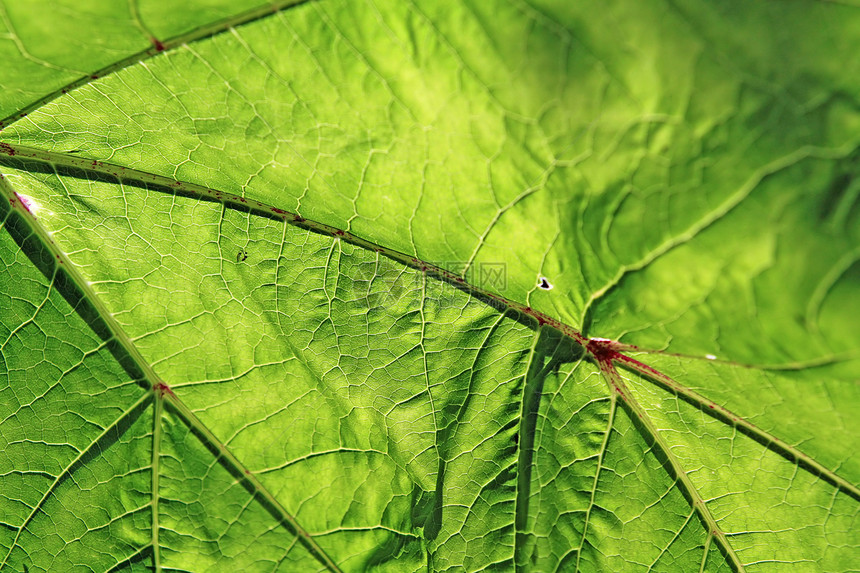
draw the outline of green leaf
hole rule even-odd
[[[860,215],[860,10],[846,2],[566,2],[562,0],[421,2],[323,0],[262,5],[210,0],[178,4],[87,2],[4,3],[0,15],[0,391],[0,571],[833,571],[855,570],[860,560]]]

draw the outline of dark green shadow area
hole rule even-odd
[[[0,204],[0,222],[4,222],[3,231],[8,233],[20,250],[46,279],[51,288],[60,294],[72,310],[101,341],[130,379],[147,392],[151,389],[151,384],[138,364],[116,339],[108,325],[65,267],[37,234],[33,231],[30,221],[3,200]],[[146,399],[120,419],[74,463],[51,488],[56,489],[79,468],[84,466],[100,453],[119,441],[124,434],[155,400],[155,394],[151,393]],[[280,511],[265,499],[242,471],[221,454],[216,444],[199,432],[195,425],[185,418],[180,410],[173,410],[216,460],[223,467],[280,523],[292,533],[297,534],[290,523],[282,519]],[[39,162],[24,162],[13,159],[5,158],[1,163],[31,172],[64,175],[119,184],[115,178],[97,173],[70,169],[56,169],[51,165]],[[147,547],[113,567],[110,571],[117,571],[134,564],[151,561],[154,549]],[[313,547],[307,543],[301,535],[297,535],[299,542],[306,547],[311,554],[317,556]],[[135,186],[151,189],[152,185],[130,182]],[[86,204],[85,208],[97,209],[98,206]]]
[[[535,433],[544,381],[560,370],[563,365],[581,360],[585,350],[567,336],[549,326],[541,326],[537,319],[511,307],[503,301],[475,291],[472,285],[447,277],[427,274],[427,279],[444,283],[469,296],[471,301],[481,304],[530,329],[541,329],[524,384],[523,419],[511,421],[503,430],[519,427],[508,447],[507,453],[518,456],[516,466],[500,473],[497,480],[518,482],[517,515],[517,530],[523,525],[527,516],[533,468]],[[16,214],[16,242],[46,277],[55,281],[62,294],[98,336],[111,344],[111,350],[129,374],[145,388],[149,387],[138,367],[121,347],[113,342],[107,326],[60,265],[56,264],[51,253],[30,230],[27,222]],[[272,212],[224,202],[164,185],[140,181],[132,177],[119,179],[112,175],[84,168],[55,165],[47,162],[0,155],[0,164],[37,176],[64,177],[123,186],[128,190],[141,189],[221,205],[230,210],[245,212],[281,222],[284,218]],[[424,538],[433,541],[441,531],[443,493],[449,485],[445,483],[446,461],[442,455],[437,472],[437,483],[433,491],[413,491],[413,524],[423,529]],[[473,397],[472,389],[467,387],[439,414],[446,422],[440,429],[437,437],[438,443],[447,443],[460,425]],[[295,535],[289,524],[281,520],[279,511],[260,495],[242,471],[220,455],[217,446],[196,432],[197,437],[225,468],[274,516]],[[397,558],[414,539],[408,536],[396,536],[374,554],[372,562],[381,564]],[[397,270],[406,267],[421,271],[421,263],[407,264],[383,252],[378,255],[387,260],[387,267]],[[311,233],[332,238],[332,233],[315,228],[313,223],[301,220],[287,223]],[[82,208],[98,212],[100,206],[79,195],[70,198]],[[379,304],[368,285],[368,306],[374,307]],[[367,246],[346,236],[337,239],[363,248]],[[195,426],[186,420],[186,425],[193,430]],[[367,277],[369,286],[374,277]]]
[[[135,570],[134,565],[141,564],[148,570],[154,570],[153,559],[153,554],[154,552],[152,546],[148,546],[142,551],[123,561],[118,563],[105,572],[108,573],[116,573],[128,569]],[[174,572],[178,570],[172,569]]]
[[[536,431],[544,386],[548,378],[559,374],[562,366],[566,364],[573,364],[582,360],[585,354],[585,349],[563,334],[551,328],[542,328],[539,333],[524,384],[522,400],[522,411],[517,438],[518,455],[517,460],[517,490],[515,524],[516,537],[515,548],[519,550],[529,545],[529,539],[532,535],[527,530],[534,463]],[[515,553],[515,561],[520,565],[518,557]]]
[[[51,483],[44,492],[40,492],[41,500],[32,514],[15,528],[27,528],[34,517],[45,511],[43,504],[81,471],[115,446],[119,445],[152,404],[154,396],[146,394],[149,384],[140,368],[119,343],[95,307],[41,237],[33,230],[31,222],[4,199],[0,204],[0,234],[5,234],[3,241],[9,249],[17,249],[13,254],[16,258],[5,262],[6,270],[3,288],[12,289],[7,293],[15,297],[18,288],[25,288],[27,282],[40,282],[39,288],[47,288],[46,303],[53,305],[67,321],[59,324],[69,332],[95,346],[95,351],[114,363],[102,375],[118,378],[106,378],[106,382],[132,382],[128,389],[137,387],[137,399],[130,397],[136,404],[117,418],[99,423],[104,430],[82,449],[78,450],[78,458],[70,460],[61,473],[43,475]],[[62,384],[63,379],[84,363],[82,358],[78,365],[47,379],[45,372],[35,368],[19,371],[18,381],[12,391],[23,390],[32,382],[37,384],[50,383]],[[34,306],[33,322],[41,329],[51,328],[57,324],[51,317],[41,324],[35,318],[41,310],[35,306],[38,301],[18,296]],[[134,560],[146,559],[146,551],[142,551]],[[8,186],[8,181],[0,179],[0,185]],[[59,351],[54,347],[49,347],[49,352]],[[39,273],[45,278],[44,282],[38,279]],[[5,374],[7,366],[3,362],[2,366]],[[0,312],[6,312],[11,309],[3,308]]]
[[[140,368],[115,338],[95,307],[85,295],[66,270],[57,260],[50,250],[32,230],[24,217],[3,201],[0,205],[0,219],[5,221],[4,229],[36,268],[65,300],[71,308],[87,325],[98,338],[104,342],[106,347],[129,377],[144,389],[149,390],[149,384]]]

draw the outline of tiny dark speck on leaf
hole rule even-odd
[[[236,255],[236,259],[237,263],[242,262],[246,260],[248,256],[247,253],[244,249],[240,249]]]

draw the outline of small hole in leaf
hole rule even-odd
[[[540,277],[538,284],[539,288],[543,289],[544,290],[551,290],[553,287],[546,278],[547,277]]]

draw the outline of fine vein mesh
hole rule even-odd
[[[52,254],[3,206],[4,233],[1,393],[9,397],[0,435],[12,453],[0,477],[15,493],[0,500],[13,516],[0,529],[13,568],[56,559],[66,568],[79,564],[133,569],[154,563],[188,569],[197,557],[216,570],[221,560],[274,571],[320,566],[262,497],[271,493],[345,570],[507,570],[724,570],[728,550],[750,571],[848,570],[857,559],[857,498],[730,420],[736,414],[854,484],[860,468],[848,436],[857,435],[857,292],[858,278],[857,75],[842,66],[857,49],[856,10],[833,3],[801,3],[785,8],[751,3],[735,14],[698,2],[683,0],[670,6],[633,4],[605,9],[555,2],[459,2],[443,8],[412,2],[312,2],[177,48],[73,90],[2,131],[1,141],[106,161],[258,199],[442,266],[470,267],[469,281],[489,280],[480,271],[501,264],[505,283],[478,284],[589,332],[687,356],[639,355],[640,359],[733,413],[725,417],[627,373],[630,397],[613,391],[583,351],[545,329],[374,252],[241,209],[106,177],[15,163],[3,170],[11,189],[26,194],[35,214],[153,368],[214,437],[190,431],[188,419],[156,408],[136,365],[117,348],[74,284],[54,269]],[[701,499],[729,541],[720,547],[690,504]],[[260,483],[253,486],[218,451],[233,453]],[[141,4],[142,30],[161,19]],[[106,511],[68,511],[108,499]],[[633,399],[640,402],[648,423],[636,420]],[[163,521],[152,528],[152,507]]]

